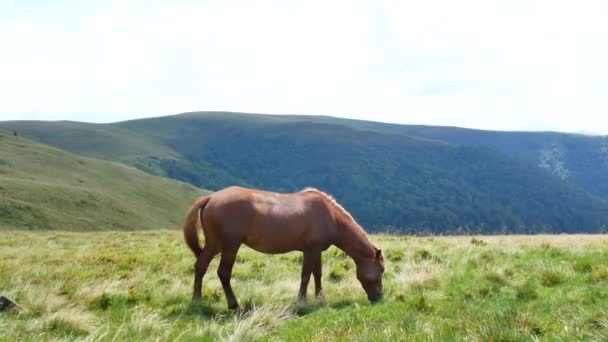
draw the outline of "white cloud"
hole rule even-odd
[[[608,92],[608,7],[601,1],[416,1],[382,0],[374,2],[350,1],[280,1],[162,2],[138,1],[26,3],[0,0],[0,119],[75,119],[87,121],[110,121],[195,110],[227,110],[272,113],[324,114],[405,123],[441,124],[494,129],[525,129],[584,130],[608,133],[607,98]]]

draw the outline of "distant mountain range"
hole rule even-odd
[[[573,133],[586,135],[593,136],[600,136],[604,135],[596,132],[587,131],[581,130],[583,131],[577,131]]]
[[[489,233],[505,232],[597,232],[608,229],[608,137],[548,132],[499,132],[447,127],[389,124],[321,116],[286,116],[217,112],[196,112],[163,117],[104,124],[27,121],[0,122],[0,128],[52,146],[85,156],[125,163],[148,173],[184,181],[205,189],[215,190],[234,184],[286,192],[296,191],[307,186],[317,187],[334,195],[368,230],[427,231],[438,233],[465,231]]]

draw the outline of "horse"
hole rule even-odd
[[[354,219],[351,214],[326,193],[313,188],[308,188],[296,193],[285,194],[245,188],[229,187],[197,199],[187,213],[183,227],[183,233],[185,241],[196,257],[194,272],[193,300],[201,299],[202,281],[210,262],[215,255],[222,254],[217,273],[223,288],[229,309],[236,310],[240,309],[230,283],[233,266],[240,246],[244,244],[259,252],[269,254],[279,254],[294,251],[303,251],[303,258],[300,287],[297,299],[301,302],[306,302],[308,284],[312,273],[314,277],[316,298],[322,297],[321,277],[322,273],[322,252],[334,245],[343,251],[355,261],[357,278],[360,282],[370,302],[375,303],[382,298],[382,275],[384,271],[384,257],[382,251],[372,244],[361,227]],[[200,246],[197,226],[200,219],[204,236],[204,248]]]

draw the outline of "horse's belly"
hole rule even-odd
[[[283,246],[276,248],[278,247],[269,246],[265,244],[250,244],[246,242],[245,241],[245,245],[246,245],[258,252],[268,254],[280,254],[287,253],[293,251],[299,251],[303,249],[301,248],[294,248],[290,246]]]
[[[248,235],[244,243],[253,249],[259,252],[271,254],[276,254],[305,249],[307,244],[307,237],[305,232],[290,230],[264,230]]]

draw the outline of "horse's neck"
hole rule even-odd
[[[351,220],[342,220],[337,223],[338,232],[335,238],[334,245],[345,252],[348,255],[356,262],[361,259],[367,257],[374,257],[374,250],[373,246],[363,231],[358,225],[357,223]]]

